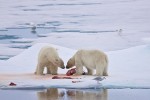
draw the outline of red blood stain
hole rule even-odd
[[[57,76],[53,76],[52,79],[74,79],[70,77],[63,77]]]

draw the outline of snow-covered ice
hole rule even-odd
[[[109,60],[109,76],[98,84],[95,80],[91,80],[96,76],[82,76],[81,79],[61,79],[57,80],[53,79],[45,79],[35,80],[34,78],[28,77],[22,79],[18,77],[20,76],[18,75],[23,74],[34,73],[36,66],[38,53],[41,47],[48,45],[52,46],[58,49],[58,52],[61,57],[64,61],[66,65],[67,60],[74,54],[76,50],[74,50],[67,48],[55,45],[44,43],[38,43],[26,50],[20,54],[6,61],[1,61],[0,63],[1,67],[0,71],[1,75],[14,74],[19,74],[12,80],[1,80],[1,84],[2,83],[6,85],[11,81],[18,83],[18,89],[20,84],[20,88],[25,88],[25,86],[28,86],[32,88],[47,87],[51,87],[72,88],[150,88],[150,82],[149,71],[150,69],[149,64],[150,54],[149,56],[150,50],[150,46],[146,45],[134,47],[127,49],[115,51],[105,52],[108,56]],[[65,74],[67,70],[61,69],[59,69],[58,73],[61,74]],[[80,81],[82,81],[78,83],[72,83],[73,80]]]

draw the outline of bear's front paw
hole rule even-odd
[[[59,75],[56,73],[52,73],[52,75]]]
[[[82,73],[75,73],[75,75],[82,75]]]

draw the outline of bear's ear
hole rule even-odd
[[[72,57],[71,59],[70,57],[70,61],[73,61]]]

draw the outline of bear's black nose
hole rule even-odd
[[[63,67],[60,68],[65,69],[64,65]]]
[[[69,69],[68,65],[67,67],[66,65],[66,69]]]

